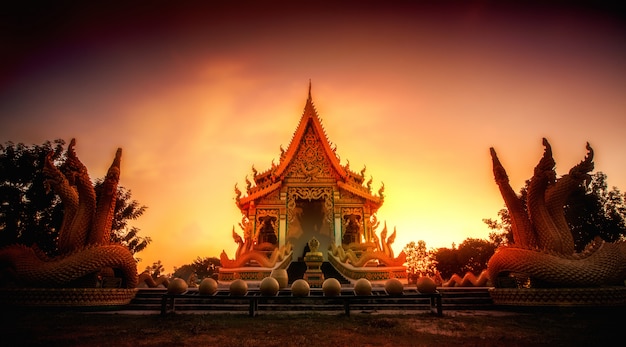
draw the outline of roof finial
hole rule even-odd
[[[308,94],[308,99],[311,100],[311,79],[309,79],[309,83]]]

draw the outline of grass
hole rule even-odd
[[[348,317],[342,314],[314,313],[263,313],[255,318],[243,314],[195,314],[139,315],[135,314],[40,310],[3,311],[0,333],[4,341],[11,341],[10,346],[265,346],[483,346],[591,346],[614,344],[615,339],[621,340],[622,333],[621,310],[549,311],[504,312],[496,311],[450,311],[439,317],[426,313],[394,314],[378,314],[356,313]]]

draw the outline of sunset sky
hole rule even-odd
[[[251,166],[264,172],[290,142],[302,113],[311,79],[313,100],[330,140],[336,144],[342,163],[373,177],[375,192],[384,181],[386,199],[377,217],[391,229],[397,228],[396,253],[410,241],[425,240],[428,247],[448,247],[469,237],[487,238],[489,231],[481,219],[495,217],[504,204],[492,176],[489,147],[494,147],[508,172],[514,189],[518,192],[542,155],[542,136],[551,142],[559,174],[564,174],[586,155],[585,145],[588,140],[596,152],[595,167],[608,175],[608,184],[626,191],[626,26],[623,19],[610,8],[546,5],[495,6],[482,0],[426,6],[426,2],[400,1],[338,2],[331,6],[312,1],[207,1],[205,5],[185,8],[161,5],[159,1],[143,5],[109,7],[90,5],[16,9],[4,15],[0,38],[0,142],[40,144],[47,140],[77,138],[76,152],[94,178],[103,177],[118,147],[123,148],[121,185],[132,191],[132,197],[148,207],[146,214],[132,224],[154,240],[139,256],[141,270],[160,259],[168,272],[199,257],[218,256],[224,249],[231,258],[236,248],[230,233],[242,218],[234,202],[234,186],[245,187],[245,176],[251,177]]]

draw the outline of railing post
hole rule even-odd
[[[442,316],[442,295],[439,293],[434,293],[436,294],[431,294],[430,299],[431,308],[431,312],[436,314],[438,316]]]
[[[174,295],[164,294],[161,300],[161,315],[165,315],[168,311],[168,306],[172,307],[170,308],[173,313],[175,309],[175,304],[174,299],[175,301],[175,297]],[[168,299],[170,299],[169,302],[169,306],[168,303]]]
[[[167,312],[167,296],[165,295],[163,295],[161,299],[161,315],[165,315]]]
[[[249,311],[249,316],[253,317],[256,316],[256,312],[258,309],[258,300],[256,296],[252,296],[251,298],[250,296]]]

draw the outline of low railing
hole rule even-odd
[[[402,310],[428,307],[431,313],[442,317],[442,296],[439,292],[426,294],[415,292],[410,292],[399,295],[389,295],[384,292],[373,292],[372,295],[362,296],[344,292],[337,296],[326,296],[320,291],[312,292],[307,296],[294,296],[288,291],[283,290],[274,296],[266,296],[257,291],[250,291],[244,296],[234,296],[226,292],[219,292],[214,295],[202,295],[197,292],[193,292],[182,294],[163,294],[161,301],[161,314],[164,315],[171,312],[175,312],[177,303],[187,305],[199,305],[208,310],[213,310],[221,308],[247,310],[249,315],[254,318],[260,311],[285,310],[343,310],[348,317],[353,309],[370,310],[384,310],[395,309]]]

